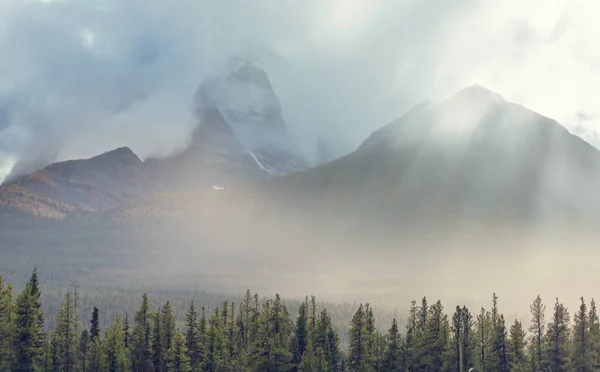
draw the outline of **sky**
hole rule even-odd
[[[269,45],[286,61],[286,67],[272,73],[273,87],[280,98],[286,123],[302,138],[323,138],[355,147],[371,133],[427,98],[437,103],[465,86],[479,84],[497,92],[510,101],[516,102],[554,119],[593,144],[600,147],[600,26],[593,17],[600,12],[600,3],[594,0],[392,0],[183,0],[171,2],[155,0],[0,0],[0,181],[12,170],[26,171],[63,159],[87,157],[121,146],[130,146],[141,158],[167,154],[185,145],[194,126],[192,97],[201,82],[225,64],[229,57],[251,46]]]

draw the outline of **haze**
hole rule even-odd
[[[7,0],[0,5],[0,63],[3,77],[0,81],[0,180],[16,165],[16,172],[29,171],[57,160],[86,157],[126,144],[142,157],[164,155],[184,146],[195,123],[191,111],[192,94],[203,79],[221,66],[225,59],[251,46],[270,46],[285,59],[285,67],[271,73],[275,90],[281,99],[286,123],[306,141],[319,137],[340,139],[342,153],[352,150],[373,130],[395,118],[423,99],[441,100],[461,87],[477,83],[502,93],[507,98],[553,118],[594,144],[598,143],[600,93],[595,89],[600,83],[600,50],[597,41],[600,31],[594,18],[600,7],[594,0],[512,1],[418,1],[300,1],[185,1],[166,5],[163,1],[69,0],[29,1]]]

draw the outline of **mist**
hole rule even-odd
[[[285,1],[233,2],[186,1],[169,4],[158,1],[75,0],[29,1],[8,0],[0,6],[0,175],[0,180],[10,172],[24,173],[58,160],[87,157],[121,146],[130,146],[141,158],[166,155],[185,146],[195,125],[192,107],[193,94],[202,80],[223,66],[228,57],[254,46],[269,46],[285,59],[285,65],[268,72],[283,106],[284,118],[289,126],[306,144],[321,138],[342,143],[342,151],[349,152],[373,131],[425,99],[437,100],[464,86],[479,83],[564,124],[590,142],[597,144],[599,123],[597,86],[600,82],[597,37],[600,31],[593,18],[599,5],[592,1],[508,1],[501,4],[465,0],[389,2],[335,1]]]

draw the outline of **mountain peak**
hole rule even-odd
[[[90,158],[90,160],[95,161],[99,161],[114,160],[120,162],[124,162],[141,163],[141,161],[137,155],[128,147],[119,147],[119,148],[112,150]]]
[[[483,104],[502,103],[506,103],[506,100],[499,94],[478,84],[475,84],[462,89],[458,91],[448,99],[444,102],[451,102],[453,103],[458,102],[462,103]]]

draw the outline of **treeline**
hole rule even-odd
[[[146,294],[132,317],[116,315],[105,330],[100,325],[100,309],[94,307],[88,327],[81,322],[80,303],[76,286],[66,292],[56,314],[53,329],[45,332],[38,276],[35,270],[24,288],[15,296],[13,289],[0,278],[0,371],[58,371],[73,372],[154,371],[158,372],[177,371],[427,371],[460,372],[474,371],[555,372],[566,371],[583,372],[600,370],[600,324],[594,300],[588,306],[583,297],[572,322],[567,308],[556,299],[550,319],[546,321],[546,307],[538,295],[530,307],[531,325],[527,331],[518,319],[508,326],[499,308],[497,295],[493,295],[490,310],[483,308],[475,315],[467,308],[457,306],[451,316],[446,314],[440,301],[430,305],[425,298],[411,303],[405,328],[402,333],[395,318],[386,332],[380,332],[376,326],[373,308],[368,304],[358,306],[348,330],[348,346],[342,346],[327,309],[318,307],[314,296],[301,303],[294,318],[280,297],[262,300],[248,291],[237,306],[228,301],[210,311],[190,303],[183,320],[180,324],[169,301],[153,309]]]

